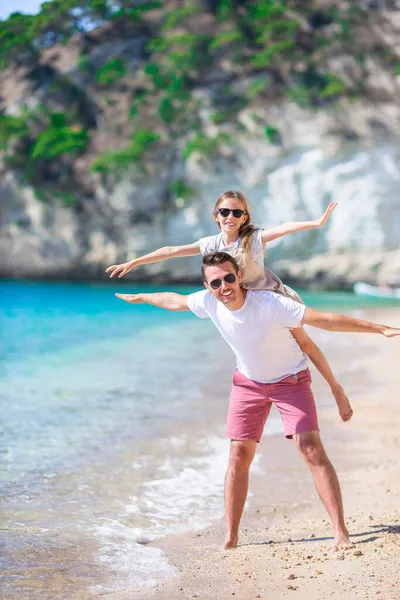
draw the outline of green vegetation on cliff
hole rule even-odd
[[[32,16],[15,13],[0,24],[1,68],[7,73],[19,68],[30,82],[35,108],[20,107],[18,116],[8,111],[6,99],[0,106],[0,144],[10,168],[18,169],[32,185],[46,189],[45,197],[67,195],[69,203],[76,194],[89,194],[93,172],[107,184],[112,173],[126,169],[142,168],[147,154],[174,145],[184,161],[194,154],[200,157],[210,157],[232,143],[232,132],[243,127],[240,118],[241,111],[285,99],[312,110],[340,102],[342,98],[356,98],[363,94],[363,76],[344,79],[333,67],[333,56],[352,56],[362,75],[366,59],[373,55],[395,74],[399,72],[399,63],[389,48],[375,47],[357,33],[368,27],[369,13],[354,3],[335,3],[322,9],[317,2],[306,0],[199,0],[155,2],[136,0],[55,0],[44,4],[39,14]],[[67,52],[68,43],[80,47],[80,57],[63,72],[57,70],[57,61],[49,59],[49,51],[58,44],[58,53]],[[280,144],[280,133],[271,123],[258,122],[266,140],[273,144]],[[174,194],[188,195],[188,189],[183,180],[171,186]],[[99,60],[99,48],[109,46]],[[138,44],[134,54],[130,50],[133,40]]]

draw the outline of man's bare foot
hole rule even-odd
[[[339,385],[331,388],[336,401],[341,419],[345,422],[350,420],[353,415],[353,410],[351,406],[348,398],[342,387]]]
[[[354,548],[354,545],[349,538],[349,535],[347,531],[343,531],[335,535],[333,548],[331,549],[335,552],[346,550],[348,550]]]
[[[222,548],[223,550],[234,549],[237,547],[238,543],[238,536],[234,537],[231,536],[226,538]]]

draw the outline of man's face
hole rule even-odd
[[[207,290],[231,310],[235,310],[239,308],[243,305],[245,294],[240,286],[241,282],[241,272],[236,273],[233,266],[230,262],[226,262],[217,266],[207,266],[205,270],[205,276],[206,280],[204,284]],[[229,281],[234,278],[234,281]]]

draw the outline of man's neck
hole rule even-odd
[[[248,290],[243,288],[240,288],[242,293],[240,294],[234,304],[233,304],[228,307],[227,305],[227,308],[231,311],[236,311],[240,309],[244,306]]]

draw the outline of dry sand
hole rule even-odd
[[[112,600],[151,599],[173,600],[198,598],[204,600],[233,598],[237,600],[263,599],[273,600],[286,596],[298,600],[363,599],[400,600],[400,467],[399,389],[400,381],[400,338],[389,339],[376,335],[351,334],[353,352],[331,358],[336,373],[342,373],[355,413],[351,423],[341,423],[333,399],[319,407],[321,434],[328,454],[337,470],[342,487],[346,519],[355,547],[347,552],[334,553],[330,549],[332,542],[330,523],[313,485],[311,476],[292,443],[281,436],[265,437],[260,445],[262,475],[258,470],[251,475],[250,488],[252,494],[241,523],[240,546],[234,551],[221,551],[219,547],[224,538],[224,523],[219,521],[205,531],[167,538],[156,545],[165,551],[178,573],[176,578],[154,589],[130,590],[105,595]],[[387,309],[383,311],[368,311],[367,317],[375,321],[400,326],[400,309]],[[328,394],[318,376],[314,375],[315,396]],[[345,375],[344,365],[356,356],[358,362],[355,372]]]

